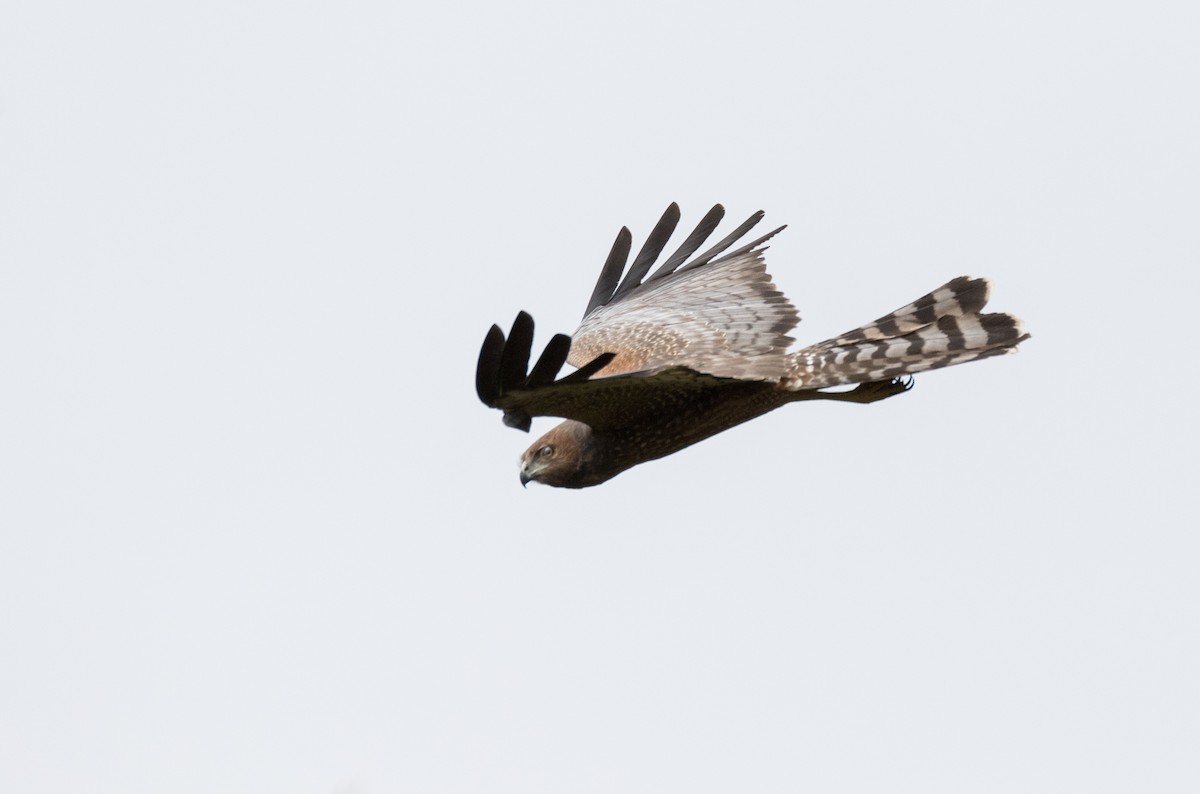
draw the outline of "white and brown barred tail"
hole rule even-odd
[[[802,349],[791,356],[792,365],[784,382],[789,389],[804,390],[881,380],[1014,352],[1018,344],[1029,337],[1019,319],[1006,313],[981,313],[990,295],[990,283],[985,279],[964,276],[869,324],[830,340]]]

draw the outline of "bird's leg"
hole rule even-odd
[[[796,399],[822,399],[849,402],[861,404],[870,404],[905,392],[912,388],[914,380],[910,377],[867,382],[861,384],[852,390],[843,392],[834,392],[816,391],[802,392],[803,396]]]

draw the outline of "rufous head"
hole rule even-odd
[[[578,488],[593,484],[587,475],[591,456],[592,431],[586,424],[568,420],[551,429],[528,448],[520,458],[520,479],[523,486],[533,480],[550,486]]]

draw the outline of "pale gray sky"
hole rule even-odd
[[[764,3],[242,3],[8,3],[0,43],[0,791],[369,794],[397,792],[1195,792],[1200,785],[1200,601],[1193,331],[1200,259],[1200,7],[1193,3]],[[474,359],[486,328],[526,308],[538,320],[538,344],[576,325],[613,236],[626,223],[640,240],[672,199],[689,225],[718,200],[737,222],[759,208],[790,228],[771,245],[769,268],[805,318],[795,336],[808,343],[871,319],[962,273],[994,278],[994,307],[1022,315],[1034,336],[1019,355],[917,377],[913,393],[872,407],[798,404],[583,493],[518,486],[516,458],[531,438],[504,427],[473,395]]]

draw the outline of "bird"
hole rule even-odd
[[[791,332],[800,320],[796,309],[775,285],[764,264],[767,244],[785,225],[730,251],[765,217],[761,209],[711,247],[696,255],[726,215],[722,204],[713,206],[682,244],[651,273],[681,220],[680,207],[671,202],[630,264],[632,233],[622,226],[604,263],[579,326],[572,335],[554,334],[531,369],[534,321],[526,311],[519,312],[507,335],[495,324],[485,336],[476,367],[476,393],[486,406],[503,410],[503,424],[528,432],[534,415],[565,419],[529,446],[520,459],[520,482],[576,489],[598,485],[639,464],[661,458],[790,403],[811,400],[872,404],[909,391],[915,373],[1010,353],[1031,336],[1013,314],[983,312],[992,288],[988,279],[961,276],[874,321],[830,339],[792,351]],[[577,369],[559,378],[566,362]]]

